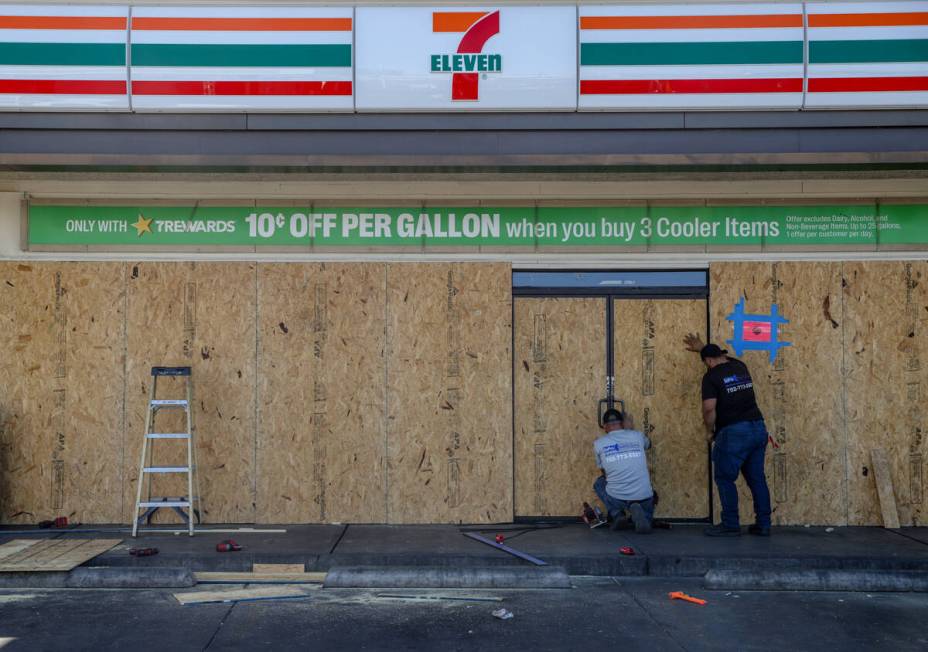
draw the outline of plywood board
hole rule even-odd
[[[618,300],[614,300],[615,395],[625,401],[626,410],[635,418],[635,427],[648,435],[652,442],[648,457],[652,485],[660,498],[655,513],[658,517],[703,518],[709,514],[709,477],[707,446],[701,412],[700,380],[705,370],[698,356],[685,350],[682,343],[683,334],[696,333],[705,341],[707,305],[705,300]]]
[[[766,456],[766,474],[772,501],[774,524],[845,524],[847,492],[845,463],[844,382],[842,371],[843,322],[840,263],[716,263],[710,267],[710,308],[713,340],[725,348],[732,349],[723,341],[732,338],[734,324],[726,319],[740,298],[745,297],[746,313],[769,314],[773,303],[790,322],[780,328],[780,339],[792,343],[791,347],[781,349],[773,365],[764,351],[747,351],[741,357],[751,371],[759,404],[776,447],[768,445]],[[739,478],[740,510],[742,523],[755,522],[750,492]]]
[[[208,584],[313,584],[325,582],[326,572],[304,572],[297,572],[200,572],[193,574],[197,583]]]
[[[0,501],[3,523],[34,523],[54,516],[63,505],[63,463],[56,465],[53,459],[53,423],[63,423],[65,416],[61,411],[53,417],[55,403],[54,382],[59,382],[56,362],[60,330],[55,323],[53,274],[51,267],[36,263],[0,262],[0,315],[4,336],[0,338],[0,372],[5,381],[0,401]],[[56,484],[52,483],[53,470],[58,473]]]
[[[925,519],[924,456],[924,393],[928,383],[928,365],[925,361],[928,309],[928,262],[845,262],[844,268],[844,297],[846,317],[845,356],[847,370],[846,395],[848,440],[847,458],[848,478],[848,523],[852,525],[881,525],[882,521],[877,490],[870,462],[870,449],[884,448],[893,475],[900,522],[904,525],[923,524]]]
[[[146,263],[128,264],[127,349],[127,386],[126,465],[127,521],[131,518],[152,366],[191,366],[195,406],[193,414],[199,465],[199,478],[204,522],[254,522],[255,518],[255,286],[255,265],[244,263]],[[151,492],[156,496],[186,496],[185,475],[154,478]],[[175,440],[159,442],[154,452],[156,464],[170,465],[184,461],[186,448]],[[159,398],[180,398],[184,392],[182,379],[159,379]],[[184,431],[182,415],[158,415],[157,431]],[[177,516],[167,513],[155,521],[176,520]]]
[[[35,522],[62,515],[79,522],[111,522],[119,520],[122,506],[120,498],[123,419],[124,293],[121,263],[2,263],[2,306],[0,314],[9,337],[2,338],[3,377],[9,379],[0,403],[0,496],[3,522]]]
[[[289,564],[255,563],[253,566],[252,572],[256,574],[279,573],[300,573],[304,572],[305,568],[304,564]]]
[[[381,522],[385,521],[384,474],[384,342],[385,266],[378,264],[262,264],[258,271],[259,338],[258,343],[258,519],[262,522]]]
[[[0,547],[0,572],[47,571],[68,571],[101,554],[121,543],[122,539],[34,539],[32,540],[13,540]],[[5,554],[4,549],[9,546],[9,554]]]
[[[246,601],[281,599],[296,599],[310,597],[305,588],[283,585],[285,586],[260,586],[238,589],[231,589],[212,591],[197,591],[172,594],[181,605],[196,604],[239,602]]]
[[[605,395],[605,299],[517,298],[515,302],[514,349],[515,442],[515,511],[518,516],[562,516],[578,513],[582,502],[594,499],[592,485],[598,473],[592,447],[593,442],[601,434],[597,421],[598,400]]]
[[[893,486],[891,470],[886,454],[883,449],[876,448],[871,451],[871,461],[874,477],[876,483],[883,524],[884,528],[898,529],[900,526]]]
[[[511,436],[511,282],[508,264],[394,264],[387,268],[387,363],[386,374],[387,518],[389,522],[495,522],[508,520],[512,517]]]

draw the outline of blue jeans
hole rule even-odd
[[[593,488],[607,510],[608,514],[615,520],[621,519],[632,503],[636,503],[640,504],[649,523],[653,522],[654,504],[653,496],[643,500],[628,501],[616,498],[610,495],[606,491],[606,478],[603,476],[599,476],[594,483]]]
[[[769,527],[771,522],[771,511],[770,496],[764,472],[764,460],[768,438],[768,434],[763,420],[738,422],[724,427],[716,435],[712,453],[714,465],[714,478],[718,489],[722,510],[722,525],[727,528],[740,528],[738,504],[738,493],[735,483],[740,471],[743,476],[752,494],[757,526]]]

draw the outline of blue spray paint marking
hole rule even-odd
[[[770,315],[744,313],[744,297],[742,297],[731,314],[725,319],[733,322],[734,337],[725,341],[733,347],[736,356],[741,356],[744,351],[753,350],[768,351],[769,361],[772,365],[780,348],[791,346],[791,342],[782,342],[778,340],[778,329],[781,324],[789,323],[789,320],[779,315],[777,304],[772,304]],[[754,325],[757,333],[748,339],[744,338],[746,325],[750,326]]]

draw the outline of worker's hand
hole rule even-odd
[[[683,341],[686,350],[698,353],[703,348],[704,344],[699,335],[695,333],[688,333],[684,336]]]

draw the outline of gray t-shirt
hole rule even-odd
[[[643,433],[633,430],[614,430],[597,439],[594,443],[594,451],[598,466],[605,471],[607,484],[606,491],[609,495],[621,500],[643,500],[649,498],[654,494],[650,481],[645,452],[652,443]]]

